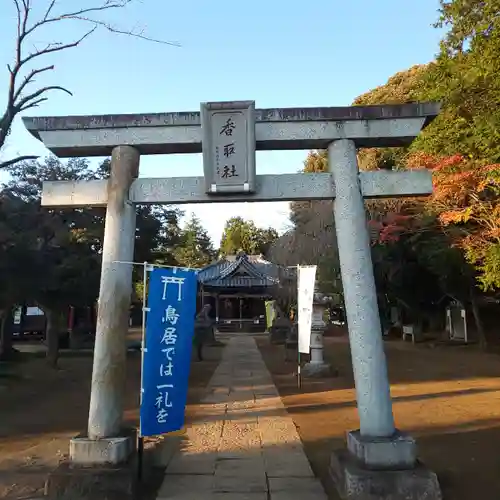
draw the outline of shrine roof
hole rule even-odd
[[[204,285],[209,287],[226,288],[273,287],[279,282],[279,273],[280,267],[266,260],[260,255],[248,255],[244,253],[240,253],[236,255],[230,255],[204,268],[198,272],[198,280]]]

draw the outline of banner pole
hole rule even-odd
[[[143,294],[142,301],[143,299],[142,316],[141,343],[141,372],[140,395],[140,405],[142,405],[143,389],[143,370],[145,346],[145,329],[147,306],[146,302],[147,300],[147,280],[148,264],[145,260],[143,264]],[[139,425],[138,446],[138,460],[137,464],[138,466],[137,475],[139,482],[142,478],[143,468],[144,437],[141,434],[141,425]]]
[[[297,379],[298,389],[300,390],[302,385],[301,374],[300,353],[300,347],[299,342],[297,343],[298,351],[298,356]],[[298,286],[298,282],[299,270],[300,266],[298,264],[297,267],[297,284]],[[298,321],[299,308],[298,307],[298,301],[297,303],[297,321]],[[298,323],[297,322],[297,327],[298,327]],[[298,329],[297,332],[298,334]],[[298,337],[297,340],[298,341]]]
[[[300,350],[298,350],[298,389],[301,389],[302,383],[301,376],[301,372],[300,355]]]

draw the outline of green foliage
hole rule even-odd
[[[442,105],[441,114],[419,136],[409,148],[375,149],[362,150],[358,154],[360,167],[365,169],[382,168],[405,168],[407,164],[425,166],[425,154],[435,159],[462,156],[473,164],[482,165],[500,162],[500,57],[500,0],[471,1],[467,0],[441,0],[439,18],[436,26],[448,29],[440,45],[437,60],[427,65],[415,66],[390,78],[387,83],[357,98],[354,103],[360,105],[422,101],[439,101]],[[490,188],[487,203],[468,179],[450,170],[448,183],[441,181],[435,186],[436,192],[445,188],[450,193],[439,197],[440,204],[435,201],[427,206],[428,218],[420,217],[422,227],[397,242],[393,242],[391,251],[405,255],[410,244],[418,258],[418,265],[438,278],[439,290],[465,300],[471,297],[476,282],[484,290],[495,290],[500,284],[500,253],[498,249],[496,216],[499,197]],[[385,200],[371,203],[380,214],[388,204]],[[388,252],[388,244],[381,248],[376,244],[373,252]],[[383,268],[389,261],[376,258],[376,265]],[[486,205],[489,207],[478,221],[478,210]],[[396,282],[392,279],[391,288],[400,292]],[[397,269],[398,259],[391,262]],[[489,230],[490,236],[483,237]]]
[[[272,244],[278,239],[279,235],[277,231],[273,228],[270,227],[266,228],[256,228],[254,239],[255,239],[255,252],[258,254],[267,255]]]
[[[226,222],[220,245],[220,253],[223,255],[234,255],[241,251],[249,254],[261,254],[266,255],[270,247],[278,237],[278,233],[275,229],[271,228],[264,229],[256,227],[253,221],[246,221],[239,217],[232,217]]]
[[[5,301],[11,304],[26,300],[34,300],[47,309],[63,309],[70,305],[88,305],[94,303],[99,281],[103,210],[92,210],[88,211],[71,209],[51,210],[43,209],[40,204],[42,182],[46,180],[88,180],[96,177],[86,161],[74,159],[64,163],[55,158],[49,158],[43,163],[34,161],[17,163],[8,170],[12,178],[2,191],[3,198],[10,201],[2,204],[3,225],[1,230],[4,243],[16,251],[5,258],[10,270],[2,272],[3,282],[14,269],[18,278],[13,279],[14,286],[6,291]]]
[[[37,242],[34,236],[32,225],[34,221],[39,222],[39,218],[34,207],[6,192],[2,192],[0,198],[0,310],[8,309],[17,302],[22,300],[24,295],[29,289],[37,275],[38,270],[33,259]]]
[[[411,103],[419,99],[418,90],[423,77],[428,71],[428,65],[415,65],[407,70],[397,73],[388,79],[387,83],[372,90],[356,98],[352,104],[356,105],[397,104]],[[361,170],[388,169],[396,169],[403,165],[404,159],[407,152],[407,148],[367,148],[358,151],[358,162]]]
[[[441,46],[441,52],[453,57],[469,50],[473,51],[492,39],[497,33],[499,22],[500,0],[483,0],[479,1],[467,0],[440,0],[440,16],[435,26],[448,28],[446,35],[442,41]]]
[[[397,214],[389,212],[376,222],[372,219],[372,228],[376,225],[377,231],[372,231],[374,238],[372,253],[376,283],[381,303],[398,304],[415,314],[415,321],[421,316],[432,313],[444,295],[449,295],[467,303],[474,285],[474,273],[472,267],[467,263],[461,250],[452,245],[453,239],[451,235],[443,232],[435,215],[423,215],[410,203],[406,202]],[[372,217],[379,213],[381,207],[372,207]]]
[[[417,100],[416,89],[421,81],[422,75],[427,71],[428,65],[414,65],[407,70],[396,73],[388,79],[387,83],[369,91],[359,96],[354,100],[353,105],[367,105],[390,104],[400,104],[413,102]]]
[[[206,266],[212,262],[216,256],[216,253],[209,235],[202,225],[199,219],[192,212],[191,216],[180,233],[179,242],[174,251],[175,258],[178,262],[187,267],[194,268],[200,268]]]
[[[328,172],[328,165],[327,152],[324,150],[318,150],[316,151],[310,151],[304,163],[303,172],[306,173],[313,173]]]
[[[15,291],[7,292],[9,302],[30,299],[57,309],[63,309],[69,305],[88,305],[94,303],[98,295],[102,241],[104,230],[105,209],[99,208],[71,209],[45,209],[40,206],[42,183],[47,180],[80,180],[101,179],[109,177],[110,161],[105,159],[96,169],[91,168],[87,160],[74,158],[64,163],[53,156],[41,161],[19,162],[9,168],[11,179],[3,188],[2,221],[0,225],[0,236],[8,248],[14,249],[5,260],[11,269],[26,269],[18,273],[17,283],[26,278],[26,287],[15,286]],[[172,249],[176,247],[180,237],[179,219],[183,212],[167,206],[137,206],[137,223],[134,261],[177,265]],[[136,283],[142,281],[142,269],[134,267],[134,279]]]
[[[299,225],[303,225],[309,222],[314,216],[314,201],[290,202],[290,220],[295,226]],[[328,171],[328,165],[327,152],[324,150],[319,150],[315,151],[310,151],[304,163],[303,170],[304,173],[319,173]]]
[[[500,243],[496,243],[489,245],[482,256],[482,261],[478,266],[478,270],[480,274],[479,280],[482,288],[486,291],[493,290],[498,290],[500,287]],[[476,255],[467,255],[470,260],[476,260]]]
[[[137,205],[136,236],[134,251],[134,262],[145,262],[169,265],[173,265],[177,263],[172,250],[179,244],[180,238],[180,232],[179,221],[183,214],[181,210],[169,206],[159,205]],[[109,177],[111,164],[110,159],[106,159],[100,163],[93,174],[95,178],[104,179]],[[141,274],[138,269],[134,269],[134,274],[138,280]]]
[[[293,224],[293,228],[277,240],[272,246],[270,253],[271,260],[279,265],[290,266],[301,264],[317,265],[317,283],[320,291],[328,294],[340,292],[340,274],[335,229],[333,218],[333,205],[331,201],[302,201],[290,203],[290,220]],[[327,153],[323,150],[309,152],[302,170],[305,173],[319,173],[328,171]]]
[[[441,1],[440,17],[437,25],[448,28],[447,34],[442,41],[439,55],[435,63],[429,66],[429,70],[417,87],[417,97],[422,100],[440,100],[443,105],[443,113],[429,128],[416,143],[413,147],[430,153],[450,155],[457,153],[473,158],[496,162],[500,161],[500,110],[498,106],[500,99],[500,35],[500,0],[475,1],[463,0]]]

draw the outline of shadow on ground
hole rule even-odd
[[[70,438],[85,429],[87,423],[92,365],[92,353],[68,354],[63,352],[60,361],[61,369],[57,371],[50,369],[41,355],[23,355],[23,361],[9,367],[8,371],[12,376],[0,378],[0,499],[24,500],[41,494],[47,473],[58,465],[67,455]],[[223,347],[211,347],[206,350],[204,362],[194,361],[191,367],[187,414],[188,420],[194,411],[190,408],[199,401],[212,374],[219,362]],[[131,352],[127,358],[127,385],[125,407],[125,424],[132,426],[138,426],[138,416],[140,377],[140,353]],[[148,498],[155,497],[146,487],[145,494],[151,493]],[[148,485],[155,485],[154,475]]]
[[[484,500],[497,500],[500,496],[500,453],[498,446],[500,435],[500,360],[496,354],[483,354],[474,347],[438,347],[431,349],[426,346],[397,341],[385,343],[385,347],[397,426],[417,438],[420,458],[438,474],[446,500],[469,500],[473,498]],[[258,339],[259,347],[285,404],[295,423],[314,471],[322,479],[331,499],[338,500],[327,475],[332,450],[343,447],[345,431],[358,428],[351,360],[347,338],[325,338],[326,357],[339,371],[339,376],[335,378],[305,381],[301,391],[297,389],[295,363],[284,363],[283,346],[270,346],[266,339]]]

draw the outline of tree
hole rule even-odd
[[[270,250],[269,255],[272,261],[283,266],[292,266],[300,264],[317,265],[317,281],[320,291],[325,293],[340,292],[340,271],[333,214],[333,201],[322,200],[324,201],[311,201],[291,202],[290,207],[290,220],[294,227],[274,242]],[[319,151],[311,151],[304,162],[303,173],[320,173],[328,170],[327,151]]]
[[[57,209],[47,210],[40,206],[41,188],[43,180],[84,180],[96,177],[85,160],[71,160],[65,164],[54,158],[48,158],[44,164],[33,161],[16,163],[9,168],[12,179],[4,188],[2,194],[10,202],[4,205],[5,213],[3,237],[4,247],[12,249],[5,261],[17,271],[17,278],[12,280],[13,286],[4,292],[4,304],[11,309],[14,304],[33,299],[44,311],[47,321],[46,337],[47,343],[47,358],[52,367],[57,365],[59,335],[65,328],[68,306],[88,306],[94,303],[98,292],[100,269],[100,255],[104,210]],[[9,343],[5,337],[4,355],[8,357]]]
[[[373,257],[377,287],[381,301],[387,300],[404,302],[407,308],[426,314],[433,311],[438,295],[449,294],[472,307],[483,346],[485,341],[475,295],[480,291],[498,290],[500,273],[498,182],[500,155],[500,112],[497,104],[500,100],[500,0],[473,2],[469,0],[442,0],[437,26],[448,28],[435,61],[425,65],[414,66],[390,77],[386,83],[356,98],[353,105],[398,104],[420,101],[441,101],[442,112],[416,139],[410,146],[402,148],[371,148],[358,150],[358,163],[361,170],[386,169],[429,168],[433,171],[435,191],[430,199],[374,200],[366,202],[373,238]],[[319,227],[333,228],[332,208],[317,202],[299,202],[291,205],[291,218],[294,228],[280,239],[273,249],[274,255],[290,264],[305,261],[314,263],[315,251],[324,256],[328,254],[326,243],[316,236],[327,234]],[[304,164],[304,172],[321,172],[327,170],[327,152],[312,151]],[[328,266],[319,264],[319,269],[335,269],[335,251],[331,252]]]
[[[500,233],[500,166],[467,159],[460,155],[444,158],[421,153],[408,156],[407,167],[422,166],[433,171],[434,191],[430,198],[423,201],[407,200],[398,206],[384,212],[381,204],[371,206],[372,229],[375,236],[373,253],[378,290],[398,301],[407,303],[411,309],[424,312],[431,309],[436,300],[435,292],[452,296],[458,299],[465,305],[470,305],[477,325],[481,346],[485,348],[487,344],[477,302],[478,288],[483,291],[495,291],[500,285],[499,237]],[[406,281],[400,281],[406,275]]]
[[[439,100],[443,106],[443,111],[412,148],[413,151],[423,151],[436,155],[450,156],[460,154],[477,160],[481,159],[494,163],[500,162],[500,112],[497,105],[500,99],[500,62],[497,57],[500,50],[500,0],[486,0],[474,2],[469,0],[440,0],[440,16],[435,26],[448,28],[440,46],[440,54],[423,77],[417,89],[418,98],[424,100]]]
[[[265,254],[273,243],[277,238],[278,234],[276,230],[272,228],[262,229],[256,227],[253,221],[246,221],[239,217],[232,217],[226,222],[220,245],[220,253],[223,255],[233,255],[241,251],[250,254]]]
[[[33,256],[32,249],[34,244],[32,223],[34,213],[32,207],[8,193],[2,192],[0,196],[0,308],[1,325],[0,338],[0,360],[10,359],[13,355],[11,326],[13,305],[23,300],[24,296],[30,288],[37,270],[33,263]]]
[[[92,307],[95,303],[99,288],[101,261],[100,255],[93,249],[92,238],[88,239],[82,232],[76,232],[64,221],[42,211],[43,228],[48,238],[39,245],[39,249],[34,253],[34,263],[38,270],[36,283],[33,287],[31,295],[45,313],[46,325],[47,358],[51,367],[57,367],[59,348],[59,337],[61,333],[66,331],[69,306]]]
[[[277,240],[279,236],[277,231],[273,228],[269,227],[270,228],[256,228],[254,233],[255,247],[255,253],[258,254],[267,255],[273,243]]]
[[[419,90],[422,80],[429,70],[429,65],[415,65],[404,71],[399,72],[389,78],[387,83],[359,96],[354,100],[353,105],[359,105],[402,104],[414,102],[420,100]],[[398,148],[365,148],[358,151],[358,162],[361,170],[389,169],[396,169],[402,166],[408,148],[404,147]]]
[[[190,218],[185,225],[180,234],[179,243],[174,252],[175,257],[178,263],[184,266],[192,268],[200,268],[206,266],[212,262],[216,255],[211,239],[207,232],[203,227],[199,219],[192,213]]]
[[[179,222],[183,212],[177,208],[164,205],[136,205],[136,233],[134,249],[134,262],[140,263],[145,262],[162,265],[179,265],[174,255],[176,249],[180,242],[180,233]],[[143,287],[143,269],[134,265],[133,270],[134,294],[133,300],[142,301]],[[109,178],[111,163],[109,158],[101,162],[95,171],[91,172],[92,178],[105,179]],[[104,209],[99,224],[99,238],[102,238],[104,227]]]
[[[23,112],[36,107],[47,100],[50,93],[59,91],[72,95],[68,89],[58,85],[38,86],[33,87],[36,82],[37,77],[53,70],[55,65],[41,62],[54,53],[67,50],[78,46],[94,33],[99,27],[113,33],[128,35],[148,41],[173,45],[177,44],[151,38],[138,31],[123,29],[114,26],[100,17],[104,12],[124,8],[135,0],[102,0],[100,4],[93,7],[75,9],[61,12],[57,12],[57,0],[46,0],[45,7],[40,7],[38,2],[31,0],[10,0],[15,10],[17,27],[13,50],[14,54],[12,63],[8,65],[9,80],[8,84],[7,101],[4,112],[0,116],[0,152],[5,144],[15,118]],[[37,35],[46,28],[50,27],[56,23],[62,23],[71,21],[82,23],[86,28],[80,36],[69,42],[61,41],[49,42],[42,46],[36,40]],[[31,155],[24,155],[8,160],[0,161],[0,168],[5,168],[19,161],[37,158]],[[37,17],[37,9],[40,8],[41,14]],[[34,43],[34,49],[29,51],[28,47],[32,47]]]
[[[6,311],[20,301],[35,300],[44,311],[47,319],[47,353],[50,364],[56,367],[58,352],[58,335],[66,328],[64,323],[69,306],[94,306],[98,296],[105,208],[66,209],[41,207],[42,182],[48,180],[85,180],[108,177],[110,161],[106,160],[96,169],[92,169],[86,160],[72,159],[65,163],[51,156],[42,162],[32,160],[17,163],[8,167],[12,178],[2,191],[5,201],[0,212],[0,251],[4,251],[5,270],[0,265],[0,276],[3,282],[12,283],[12,287],[4,287],[0,300],[0,309]],[[171,250],[175,245],[178,232],[179,211],[168,207],[138,206],[135,252],[135,260],[176,264]],[[137,282],[143,278],[140,269],[135,265],[134,278]],[[8,274],[15,271],[17,275]]]
[[[481,45],[485,42],[491,41],[494,37],[498,35],[500,4],[499,0],[484,0],[480,1],[460,0],[440,0],[439,18],[435,26],[441,28],[447,26],[448,30],[441,44],[441,52],[453,56],[466,52],[475,50],[477,45]]]
[[[418,224],[422,222],[414,205],[402,201],[394,212],[384,205],[374,205],[370,207],[369,212],[370,219],[369,224],[372,240],[372,257],[379,304],[382,310],[387,312],[389,306],[396,305],[403,308],[413,321],[417,322],[427,315],[432,313],[435,305],[440,299],[444,293],[439,284],[439,277],[422,260],[421,251],[423,244],[430,235],[429,228]],[[445,245],[444,250],[449,249],[449,245]]]
[[[479,285],[485,292],[500,288],[500,164],[489,164],[483,161],[474,161],[457,154],[448,158],[434,158],[427,155],[418,155],[418,163],[424,163],[433,170],[434,192],[427,205],[428,210],[436,215],[442,229],[449,237],[452,244],[464,251],[465,258],[475,268]]]
[[[315,202],[313,201],[297,201],[290,203],[290,221],[295,225],[304,224],[311,220],[311,217],[314,217],[314,211],[312,208]],[[327,153],[324,149],[317,151],[310,151],[304,163],[302,172],[307,173],[319,173],[328,171],[328,164]]]

